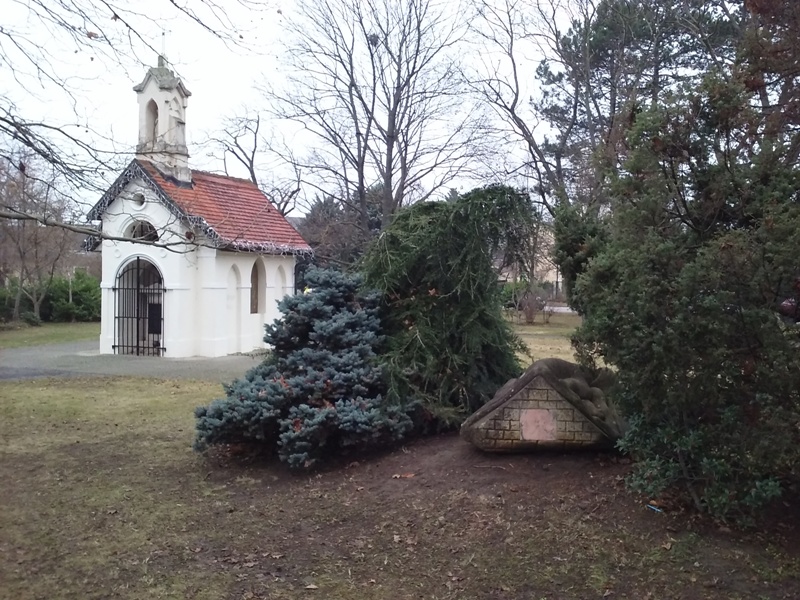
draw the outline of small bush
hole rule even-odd
[[[29,312],[33,313],[33,305],[28,296],[23,293],[20,297],[20,303],[18,311],[18,318],[15,320],[14,309],[19,288],[19,280],[16,278],[10,278],[6,287],[0,288],[0,320],[8,321],[21,320],[23,313]]]
[[[12,320],[13,316],[14,302],[15,300],[10,288],[0,287],[0,322],[6,322]]]
[[[76,271],[71,281],[65,277],[55,277],[47,297],[43,304],[41,311],[43,319],[55,322],[87,322],[100,320],[101,304],[101,293],[99,281],[94,277],[82,271]],[[71,286],[71,299],[70,296],[70,284]]]
[[[266,361],[226,387],[226,397],[196,410],[197,430],[195,449],[202,450],[214,444],[251,442],[276,451],[281,459],[292,467],[308,467],[322,458],[348,448],[362,449],[390,444],[400,440],[412,430],[411,406],[385,403],[386,384],[383,369],[378,365],[376,352],[383,343],[376,292],[360,292],[361,277],[311,267],[304,276],[310,292],[285,298],[278,304],[283,317],[266,328],[265,341],[274,349]]]
[[[25,312],[20,315],[21,320],[29,326],[38,327],[42,325],[42,321],[35,313],[31,312]]]
[[[513,308],[517,306],[528,289],[529,285],[526,280],[521,280],[514,282],[507,282],[503,284],[500,289],[500,296],[503,306],[507,308]]]

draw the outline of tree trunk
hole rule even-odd
[[[12,320],[16,321],[20,319],[20,311],[22,296],[22,286],[20,281],[17,284],[17,291],[16,291],[14,308],[12,316]]]

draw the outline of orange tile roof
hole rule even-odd
[[[150,161],[134,160],[152,180],[190,219],[199,217],[210,227],[224,245],[232,245],[235,249],[246,250],[282,252],[310,252],[311,248],[294,228],[251,181],[227,176],[192,170],[192,185],[184,184],[163,175]]]

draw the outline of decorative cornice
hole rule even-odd
[[[150,79],[154,79],[159,89],[168,90],[177,89],[184,98],[191,96],[191,92],[184,85],[180,78],[176,77],[173,71],[165,66],[151,67],[146,74],[142,82],[134,86],[133,90],[139,93],[143,91]]]

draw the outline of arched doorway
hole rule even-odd
[[[114,353],[153,356],[162,356],[166,350],[163,343],[164,321],[164,291],[163,278],[157,267],[146,259],[138,257],[121,268],[117,276],[114,289],[115,303]]]
[[[153,150],[158,139],[159,119],[157,103],[152,99],[146,104],[145,125],[145,140],[149,150]]]

